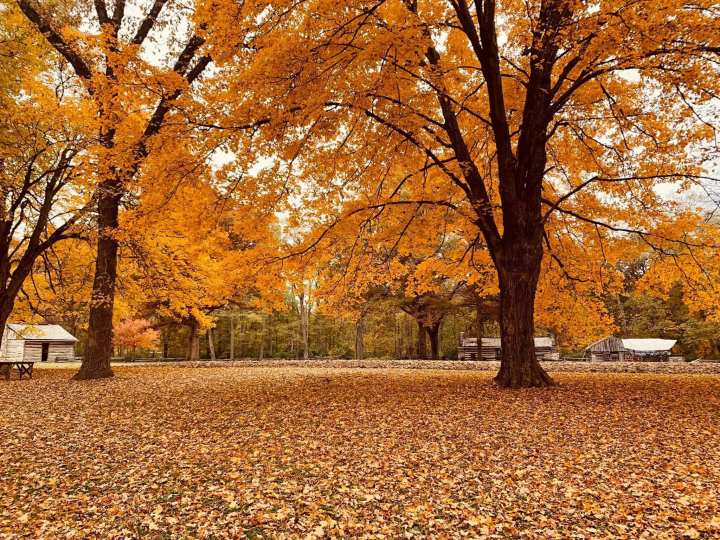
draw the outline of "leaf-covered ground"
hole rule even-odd
[[[144,368],[119,368],[115,380],[73,383],[67,370],[39,371],[35,380],[0,382],[0,538],[113,538],[372,537],[611,538],[711,538],[720,536],[720,379],[715,375],[606,374],[555,374],[561,386],[548,390],[506,391],[492,387],[490,372],[297,368]]]

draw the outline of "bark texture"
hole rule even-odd
[[[186,353],[186,359],[190,361],[196,361],[200,359],[200,347],[199,324],[193,319],[190,323],[190,330],[188,340],[188,345]]]
[[[118,243],[114,236],[118,223],[118,215],[121,196],[121,188],[113,182],[107,182],[98,191],[98,228],[97,255],[89,317],[88,341],[81,368],[72,379],[80,380],[106,378],[114,376],[110,364],[112,352],[113,318],[117,265]]]
[[[423,359],[427,358],[427,345],[426,334],[425,329],[421,321],[417,321],[417,338],[416,355],[418,359]]]
[[[536,358],[534,340],[534,302],[542,257],[542,245],[532,249],[515,249],[516,256],[505,261],[503,267],[498,269],[500,289],[501,364],[499,372],[494,379],[499,386],[510,388],[541,387],[553,385],[553,381],[542,368]]]
[[[439,359],[439,334],[441,322],[437,322],[426,328],[427,335],[430,342],[431,352],[431,358],[435,360]]]

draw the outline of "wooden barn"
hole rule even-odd
[[[77,339],[60,326],[55,325],[7,324],[0,343],[0,359],[7,360],[45,362],[54,362],[60,360],[72,360],[74,356],[74,350]]]
[[[545,337],[534,337],[536,355],[539,360],[559,360],[559,354],[557,346],[553,337],[549,336]],[[478,359],[478,355],[477,338],[466,338],[461,333],[460,340],[460,344],[458,350],[458,360],[474,360]],[[500,338],[489,337],[487,338],[482,338],[482,360],[496,360],[500,358],[501,348],[501,342]]]
[[[593,361],[669,361],[671,354],[671,349],[676,345],[676,340],[668,339],[646,338],[628,339],[611,336],[592,343],[585,350],[585,357]]]

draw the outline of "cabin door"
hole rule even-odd
[[[41,360],[42,362],[46,362],[48,361],[49,347],[49,343],[42,343],[41,346],[42,346],[41,355]]]

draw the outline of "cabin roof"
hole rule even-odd
[[[623,347],[628,350],[641,352],[656,351],[668,351],[676,344],[677,340],[669,339],[645,338],[639,339],[622,339]]]
[[[501,348],[501,339],[493,337],[482,337],[482,346],[489,348]],[[542,337],[535,337],[534,340],[535,347],[553,347],[554,343],[553,338],[549,336]],[[477,338],[463,338],[462,345],[464,347],[477,347]]]
[[[8,324],[7,326],[21,339],[28,341],[48,341],[77,342],[76,338],[59,325],[18,324]]]

